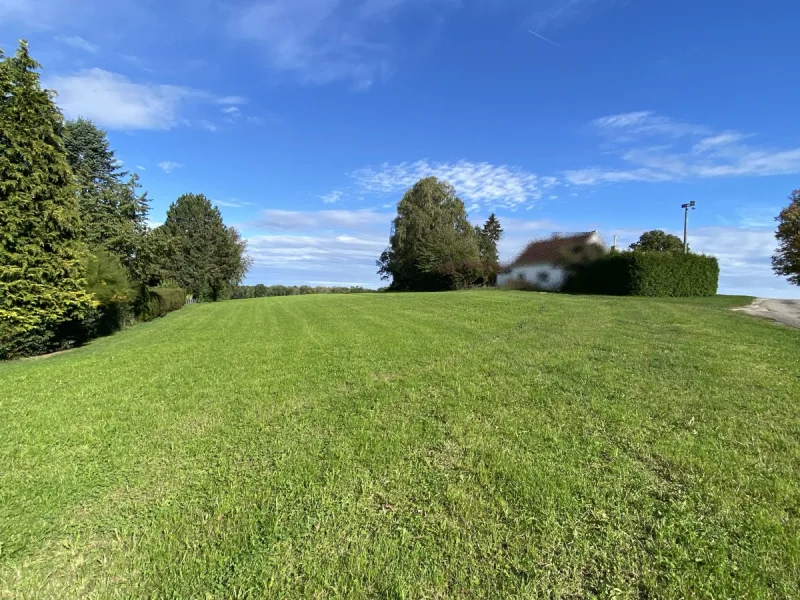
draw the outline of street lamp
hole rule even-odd
[[[688,253],[688,221],[689,209],[694,210],[696,209],[696,201],[690,201],[690,202],[681,206],[685,210],[684,231],[684,253]]]

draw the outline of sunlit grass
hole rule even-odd
[[[666,300],[564,296],[519,292],[471,292],[419,295],[303,296],[197,305],[62,355],[0,365],[0,597],[162,597],[185,598],[379,597],[392,598],[451,597],[798,598],[800,577],[800,333],[726,310],[743,299]]]

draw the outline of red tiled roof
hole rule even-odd
[[[564,260],[568,260],[570,256],[582,253],[596,232],[585,232],[572,234],[554,234],[551,238],[531,242],[508,267],[512,267],[542,263],[554,263]]]

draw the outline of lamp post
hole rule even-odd
[[[696,204],[695,200],[688,203],[681,205],[685,212],[684,227],[684,237],[683,241],[684,245],[684,253],[688,253],[688,220],[689,210],[695,210]]]

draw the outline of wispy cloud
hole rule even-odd
[[[18,21],[35,30],[43,30],[50,29],[56,18],[60,17],[63,12],[63,3],[58,0],[0,0],[0,22],[11,21]]]
[[[344,192],[340,190],[335,190],[330,193],[322,196],[321,195],[322,202],[328,204],[332,204],[337,202],[341,200],[344,194]]]
[[[44,86],[57,90],[57,102],[68,117],[86,117],[109,129],[128,130],[167,130],[179,125],[195,125],[210,129],[208,120],[188,118],[187,114],[193,106],[216,104],[228,105],[244,101],[238,97],[218,97],[206,91],[181,86],[132,81],[126,76],[97,68],[92,68],[69,75],[56,75],[45,78]]]
[[[180,163],[172,161],[164,161],[159,163],[158,162],[158,167],[163,170],[166,174],[170,174],[177,169],[182,168],[184,165]]]
[[[710,129],[705,126],[681,122],[664,116],[658,115],[652,111],[640,111],[607,116],[596,119],[592,122],[593,127],[603,135],[627,141],[630,136],[644,134],[665,136],[671,138],[678,138],[693,135],[706,135],[710,133]]]
[[[588,186],[634,182],[660,183],[693,179],[800,174],[800,148],[779,149],[752,145],[747,141],[754,136],[733,130],[716,131],[707,125],[689,123],[659,115],[651,111],[640,111],[600,117],[590,123],[591,129],[602,137],[605,156],[611,156],[616,164],[609,166],[595,165],[563,171],[554,176],[541,176],[518,167],[463,160],[453,163],[440,163],[424,160],[364,167],[350,174],[360,192],[396,195],[408,189],[421,178],[432,176],[449,181],[467,204],[469,211],[491,208],[531,208],[546,195],[553,200],[555,195],[550,190],[558,186]]]
[[[141,165],[137,165],[136,168],[137,170],[141,171],[145,171],[147,170],[146,167],[145,167]]]
[[[213,200],[213,203],[218,206],[230,208],[242,208],[250,205],[253,203],[240,201],[236,197],[228,200]]]
[[[375,286],[379,285],[375,262],[388,243],[389,231],[393,213],[367,210],[338,210],[298,211],[264,210],[259,220],[247,224],[242,228],[247,232],[248,252],[256,260],[251,279],[259,279],[259,269],[264,269],[264,278],[277,282],[290,283],[308,283],[314,281],[356,281]]]
[[[85,52],[92,53],[96,53],[100,50],[99,46],[88,41],[80,36],[56,36],[56,41]]]
[[[432,163],[424,160],[411,163],[402,163],[393,165],[386,163],[377,167],[367,167],[358,170],[351,174],[358,187],[365,191],[383,193],[394,193],[406,190],[421,178],[432,176],[446,180],[454,186],[461,197],[477,208],[484,206],[503,207],[513,209],[531,206],[542,197],[543,191],[556,185],[556,179],[551,177],[541,178],[537,175],[513,166],[461,161],[454,163]]]
[[[710,136],[702,139],[693,146],[693,150],[698,153],[702,153],[739,142],[747,137],[739,132],[733,131],[728,131]]]
[[[450,0],[435,0],[425,3],[418,0],[368,0],[358,3],[339,0],[260,0],[236,10],[228,28],[233,38],[258,44],[270,68],[290,75],[305,84],[325,84],[337,81],[350,81],[356,89],[366,89],[386,77],[397,51],[387,28],[390,18],[410,5],[425,9],[429,5],[450,6]]]
[[[241,96],[230,95],[216,98],[214,100],[216,104],[225,105],[239,105],[246,104],[247,100]]]
[[[578,186],[637,181],[642,182],[662,182],[698,178],[786,175],[800,173],[800,148],[780,149],[754,145],[744,142],[753,136],[734,130],[714,131],[711,127],[678,121],[647,110],[608,116],[594,120],[591,125],[610,145],[613,154],[620,158],[624,166],[606,167],[593,166],[588,168],[563,171],[562,175],[567,183]]]
[[[540,31],[546,28],[555,28],[563,26],[571,22],[587,20],[595,11],[607,8],[615,4],[618,0],[540,0],[534,4],[534,11],[529,19],[535,30]]]

